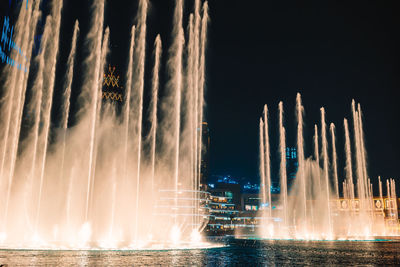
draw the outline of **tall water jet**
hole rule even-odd
[[[345,151],[346,161],[345,168],[346,174],[347,184],[349,187],[350,194],[349,196],[351,200],[354,200],[355,195],[354,191],[354,187],[352,171],[352,165],[351,150],[350,137],[347,119],[344,119],[344,124],[345,144]]]
[[[134,85],[135,93],[137,94],[138,104],[138,108],[137,127],[136,125],[137,133],[137,164],[136,187],[136,202],[135,225],[135,229],[134,236],[136,242],[138,239],[138,226],[140,190],[140,175],[141,167],[142,137],[143,103],[144,79],[145,58],[146,32],[146,25],[148,4],[148,0],[140,0],[139,4],[138,27],[139,34],[135,53],[138,59],[138,64],[135,65],[136,67],[134,71],[136,77]]]
[[[174,203],[175,207],[178,205],[177,200],[178,196],[179,182],[179,158],[180,142],[181,120],[181,112],[180,114],[181,106],[182,82],[182,60],[184,39],[184,35],[182,27],[183,4],[182,0],[176,0],[176,4],[174,13],[173,30],[174,41],[170,49],[171,60],[168,65],[169,72],[171,73],[171,78],[170,85],[173,89],[174,93],[174,107],[175,105],[174,115],[173,115],[175,119],[174,124],[174,132],[175,140],[174,144],[175,148],[174,154],[174,186],[175,196]],[[175,216],[175,220],[177,219]]]
[[[200,6],[200,0],[195,0],[194,7],[194,11],[193,20],[194,24],[193,33],[194,36],[192,61],[193,67],[193,95],[194,95],[192,104],[193,106],[193,124],[194,122],[193,131],[194,129],[193,138],[193,156],[194,164],[193,168],[194,174],[194,187],[197,188],[200,180],[200,175],[199,156],[199,150],[200,134],[198,130],[200,122],[199,119],[199,100],[200,96],[199,87],[199,69],[200,47],[200,37],[199,39],[201,25]],[[195,199],[197,197],[197,193],[194,196]]]
[[[72,183],[72,176],[67,176],[68,182],[64,183],[64,169],[66,149],[66,138],[69,118],[70,108],[70,103],[72,83],[74,75],[75,56],[76,52],[77,40],[79,32],[79,23],[77,19],[75,22],[72,40],[70,52],[68,57],[67,64],[68,65],[64,80],[64,85],[62,98],[61,111],[60,126],[62,130],[62,140],[60,176],[60,184],[65,186],[65,183],[67,186],[67,194],[69,194],[71,189]],[[69,196],[67,196],[65,206],[67,226],[70,221],[70,217],[69,208],[71,205]]]
[[[300,180],[301,187],[302,193],[303,218],[302,219],[305,225],[302,226],[304,231],[307,232],[305,228],[307,224],[306,219],[307,221],[307,199],[306,195],[307,191],[306,188],[307,188],[305,175],[304,164],[304,146],[303,141],[304,143],[303,134],[303,117],[304,109],[302,105],[300,93],[297,93],[296,99],[296,103],[297,123],[298,121],[297,128],[297,146],[298,168],[298,172],[297,174]]]
[[[199,128],[198,134],[197,149],[198,147],[197,166],[198,171],[197,178],[197,183],[196,187],[200,188],[201,170],[202,157],[203,147],[202,143],[203,123],[203,115],[205,104],[204,98],[205,92],[205,73],[206,69],[205,62],[205,54],[207,42],[208,16],[208,1],[204,1],[202,8],[202,16],[200,21],[199,12],[199,3],[195,1],[195,35],[199,37],[199,46],[195,45],[195,60],[199,60],[198,71],[198,85],[197,83],[198,97],[197,112]],[[198,221],[198,216],[196,216],[196,217]],[[198,193],[196,199],[199,195]]]
[[[31,165],[30,173],[29,176],[32,184],[31,189],[32,191],[34,187],[33,182],[34,177],[36,177],[36,170],[38,159],[38,153],[40,128],[39,128],[42,115],[43,88],[44,84],[45,55],[48,48],[47,43],[51,35],[51,29],[53,20],[51,16],[48,16],[46,19],[45,29],[42,38],[42,52],[36,59],[38,62],[38,69],[33,88],[33,95],[30,110],[34,115],[34,123],[32,128],[33,132],[33,137],[32,135],[33,143]],[[39,213],[40,199],[42,186],[43,182],[43,178],[39,172],[40,181],[39,184],[39,195],[37,201],[36,208],[35,225],[34,227],[37,232],[37,226]]]
[[[336,147],[335,130],[335,126],[332,122],[330,125],[330,129],[332,146],[332,162],[333,174],[335,185],[335,192],[336,198],[338,201],[339,197],[338,177],[337,166],[337,158]]]
[[[208,3],[209,2],[205,1],[202,8],[203,10],[203,14],[201,20],[200,42],[199,67],[199,89],[198,87],[199,93],[199,104],[198,109],[200,128],[199,134],[198,149],[199,149],[198,156],[198,165],[199,173],[198,177],[200,178],[202,150],[202,125],[203,119],[204,103],[205,81],[205,53],[207,36],[208,14]]]
[[[379,196],[381,203],[382,210],[384,206],[383,192],[382,187],[382,183],[381,178],[382,177],[378,176],[379,193]],[[382,224],[384,228],[384,217],[382,217]],[[383,233],[384,231],[384,235],[386,231],[384,229]]]
[[[314,158],[319,169],[320,165],[319,152],[318,131],[318,127],[315,123],[314,128]],[[320,192],[321,188],[321,186],[320,175],[318,171],[317,178],[317,188]]]
[[[151,184],[152,192],[154,192],[155,187],[154,182],[156,153],[156,149],[157,117],[158,93],[159,85],[159,76],[161,56],[162,51],[160,35],[157,35],[155,40],[154,47],[154,61],[152,81],[152,96],[150,104],[150,108],[151,112],[150,116],[151,124],[151,150],[150,148],[151,154]]]
[[[279,103],[279,129],[280,143],[279,141],[280,147],[280,158],[281,156],[280,165],[280,178],[281,192],[281,196],[283,200],[284,225],[287,226],[288,221],[287,206],[287,184],[286,163],[286,142],[285,129],[283,123],[283,105],[282,101],[280,102]]]
[[[85,76],[84,87],[80,97],[86,99],[89,95],[93,95],[90,99],[89,103],[83,105],[82,110],[84,112],[88,111],[90,115],[89,153],[86,200],[84,221],[88,221],[92,179],[94,168],[95,135],[98,106],[99,98],[100,100],[99,83],[99,78],[102,72],[101,58],[102,54],[102,40],[103,34],[104,12],[104,0],[94,2],[92,6],[93,14],[91,23],[91,27],[87,36],[87,44],[90,48],[92,52],[86,60],[87,71],[88,75]]]
[[[330,186],[328,170],[328,154],[326,130],[325,113],[325,111],[323,107],[320,109],[321,113],[321,130],[322,148],[323,168],[325,181],[326,191],[327,208],[328,228],[329,237],[333,236],[332,235],[332,224],[331,217],[330,196]]]
[[[395,181],[394,179],[390,179],[391,183],[391,197],[393,198],[394,204],[394,208],[393,206],[394,212],[393,211],[394,215],[394,218],[395,222],[398,222],[398,214],[397,210],[398,212],[397,201],[397,197],[396,190]]]
[[[123,167],[123,175],[126,183],[127,177],[127,166],[128,154],[129,140],[130,118],[130,109],[132,100],[131,99],[132,89],[133,91],[132,82],[133,71],[134,57],[135,35],[135,24],[131,28],[129,49],[128,64],[126,75],[126,79],[125,88],[126,86],[125,94],[123,110],[123,120],[124,142]]]
[[[353,98],[352,103],[352,113],[353,117],[354,135],[354,139],[356,154],[356,159],[357,187],[357,194],[360,200],[360,206],[363,208],[365,204],[365,193],[364,180],[362,168],[362,159],[361,150],[360,135],[358,118],[358,114],[356,110],[355,109],[355,102]]]
[[[271,192],[271,178],[270,157],[270,150],[269,133],[269,129],[268,125],[269,121],[268,114],[268,108],[266,104],[264,107],[264,125],[265,145],[265,157],[264,155],[265,161],[265,177],[267,189],[266,191],[269,210],[269,217],[273,216],[272,215],[272,211]]]
[[[49,47],[46,50],[46,57],[47,63],[45,66],[45,73],[46,73],[43,85],[46,90],[44,95],[43,116],[43,131],[40,142],[41,147],[40,164],[41,162],[40,171],[40,181],[39,188],[38,203],[36,221],[36,228],[38,224],[41,206],[42,195],[45,170],[46,158],[48,143],[50,127],[51,111],[53,100],[54,85],[55,83],[56,67],[59,45],[60,32],[61,18],[61,12],[63,4],[63,0],[57,0],[53,2],[52,13],[53,20],[51,36],[52,42],[48,43]]]
[[[260,161],[260,169],[261,183],[260,187],[261,195],[261,203],[263,204],[267,202],[266,189],[265,167],[265,161],[264,156],[265,158],[264,138],[264,124],[262,118],[260,118],[259,127],[259,141]],[[265,211],[264,214],[262,215],[265,215]]]
[[[99,129],[101,121],[100,120],[100,116],[102,105],[102,88],[104,72],[106,64],[107,56],[109,52],[109,38],[110,32],[109,27],[106,27],[103,36],[101,48],[100,67],[101,72],[100,73],[97,81],[96,82],[98,87],[98,91],[97,102],[95,113],[95,119],[94,130],[95,128],[94,137],[94,141],[93,139],[94,144],[92,154],[93,152],[93,159],[91,169],[92,167],[92,175],[88,190],[89,200],[88,205],[90,213],[91,209],[93,203],[94,189],[96,175],[96,171],[97,159],[99,147]],[[106,106],[104,113],[108,114],[107,107],[110,106]],[[89,217],[89,214],[86,215]]]
[[[357,111],[358,115],[359,131],[360,147],[361,161],[362,171],[364,183],[364,186],[367,187],[366,185],[369,184],[367,185],[371,184],[366,182],[369,179],[367,173],[367,158],[365,146],[364,135],[362,120],[361,106],[359,103]],[[368,208],[373,208],[373,203],[372,196],[370,193],[366,193],[366,196],[365,196],[370,203],[370,207]],[[369,191],[365,189],[366,192],[370,192]]]
[[[74,73],[74,67],[76,50],[77,40],[79,32],[79,23],[77,19],[75,22],[70,52],[68,58],[67,63],[68,67],[65,76],[62,104],[61,116],[60,121],[60,126],[63,131],[62,135],[62,152],[60,180],[63,180],[64,168],[65,151],[66,133],[68,126],[70,107],[70,101],[72,84]]]
[[[188,39],[187,50],[188,57],[186,79],[188,89],[185,96],[186,104],[184,108],[187,112],[185,117],[186,121],[185,122],[190,125],[188,133],[184,134],[185,136],[189,135],[189,140],[187,145],[190,147],[189,163],[190,167],[188,172],[190,176],[194,177],[193,182],[190,187],[193,191],[191,195],[192,199],[191,206],[194,207],[191,211],[192,215],[192,232],[195,228],[195,214],[197,214],[197,208],[195,199],[197,195],[196,189],[197,187],[196,171],[197,173],[196,166],[197,162],[195,159],[196,149],[195,140],[197,137],[195,118],[197,115],[196,108],[194,104],[196,92],[194,77],[195,68],[197,72],[197,65],[195,61],[195,37],[194,20],[194,16],[192,12],[189,16],[188,35],[189,35]]]

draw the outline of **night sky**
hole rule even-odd
[[[337,149],[340,160],[339,167],[343,169],[343,117],[351,118],[351,98],[361,103],[363,111],[369,174],[375,180],[378,174],[385,178],[392,177],[398,179],[400,158],[399,121],[400,110],[397,97],[400,88],[399,69],[399,39],[400,17],[394,1],[331,1],[209,0],[210,20],[208,36],[206,114],[211,136],[210,174],[229,174],[258,182],[259,143],[258,125],[264,104],[268,104],[270,111],[270,135],[273,179],[277,181],[279,161],[278,146],[277,108],[279,100],[284,102],[288,146],[295,146],[296,137],[295,102],[296,92],[302,93],[305,110],[305,127],[306,157],[311,156],[313,128],[315,123],[319,124],[319,108],[324,105],[327,115],[327,123],[334,122],[337,127]],[[111,48],[110,63],[118,66],[122,77],[127,60],[130,27],[136,15],[137,1],[107,0],[105,20],[111,31]],[[165,63],[170,37],[174,0],[152,0],[148,21],[146,75],[149,80],[152,60],[150,55],[156,33],[160,33],[163,41],[163,59]],[[74,20],[79,18],[82,37],[88,32],[89,1],[64,1],[60,55],[57,67],[57,77],[64,73],[66,59],[69,52]],[[84,38],[80,38],[78,55],[82,60],[89,51],[84,51]],[[1,17],[12,12],[8,7],[8,1],[2,0]],[[185,1],[185,29],[188,16],[194,1]],[[73,86],[78,89],[80,81],[76,79]],[[165,73],[160,82],[165,80]],[[338,172],[343,178],[343,171]],[[60,86],[61,79],[57,79]]]

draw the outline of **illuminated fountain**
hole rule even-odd
[[[74,71],[75,58],[79,36],[79,22],[75,23],[70,51],[61,96],[61,108],[53,104],[56,76],[62,8],[63,0],[54,0],[45,22],[40,53],[27,63],[28,72],[6,66],[2,75],[5,81],[2,92],[0,131],[1,142],[0,151],[0,182],[1,197],[0,246],[6,248],[114,248],[123,249],[203,246],[200,234],[207,222],[207,193],[200,191],[200,168],[202,153],[201,129],[203,118],[205,78],[205,55],[208,17],[208,3],[195,0],[193,13],[189,15],[188,31],[185,36],[183,21],[183,0],[177,0],[173,18],[172,37],[166,67],[169,77],[165,86],[160,85],[159,77],[162,54],[161,36],[157,36],[154,44],[150,107],[145,106],[145,58],[149,54],[146,50],[146,24],[149,4],[147,0],[139,0],[136,25],[132,27],[130,36],[124,98],[121,104],[110,101],[102,101],[103,74],[106,70],[108,54],[112,52],[109,47],[110,29],[104,25],[105,0],[94,1],[91,8],[91,22],[85,41],[85,47],[89,52],[83,63],[84,72],[78,94],[78,111],[71,109],[72,82],[79,74]],[[31,1],[28,9],[21,5],[15,28],[14,39],[30,59],[37,23],[41,13],[39,6],[40,1]],[[30,71],[30,62],[35,62],[35,71]],[[61,118],[52,122],[52,112]],[[77,118],[72,126],[71,117]],[[14,50],[12,56],[18,56]]]
[[[339,194],[335,125],[331,122],[330,127],[331,142],[328,147],[327,127],[324,108],[319,109],[321,113],[320,136],[318,130],[318,126],[314,125],[314,155],[306,159],[304,154],[303,121],[304,108],[302,103],[300,94],[297,94],[296,103],[297,127],[297,152],[298,166],[297,173],[290,190],[288,191],[286,171],[286,144],[285,129],[283,121],[283,103],[279,102],[279,150],[281,159],[280,170],[280,183],[281,191],[277,202],[271,201],[270,155],[268,125],[268,109],[265,105],[263,116],[260,120],[260,163],[261,189],[260,193],[261,205],[260,215],[261,219],[259,235],[264,238],[302,239],[313,240],[331,240],[352,239],[365,240],[385,236],[395,236],[400,234],[395,183],[393,179],[387,180],[387,197],[383,197],[382,188],[382,183],[379,176],[379,197],[374,197],[372,184],[367,173],[367,166],[362,119],[361,106],[353,101],[351,106],[353,121],[353,131],[354,145],[351,145],[348,121],[344,118],[345,156],[345,177],[342,188],[342,195]],[[331,163],[328,154],[329,149],[331,153]],[[322,148],[318,146],[321,139]],[[352,166],[352,160],[357,164]]]

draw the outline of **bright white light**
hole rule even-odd
[[[91,226],[89,222],[85,222],[82,226],[80,231],[79,232],[79,240],[82,245],[85,245],[90,239],[92,233],[91,232]]]
[[[8,235],[4,232],[1,232],[0,235],[0,243],[4,243],[5,239],[6,241],[7,236]]]
[[[176,225],[174,225],[171,230],[170,234],[170,238],[172,243],[175,244],[179,243],[181,235],[181,233],[179,227]]]
[[[59,231],[58,225],[56,225],[58,224],[54,225],[53,230],[53,236],[54,240],[57,240]]]
[[[151,234],[152,233],[148,234],[148,239],[150,242],[153,238],[153,235]]]
[[[37,244],[41,243],[41,240],[39,235],[36,231],[32,237],[32,241],[34,245],[39,245]]]
[[[191,233],[191,242],[193,243],[197,243],[201,242],[201,238],[202,238],[200,233],[195,229],[193,229],[193,231]]]
[[[267,229],[269,237],[272,237],[274,234],[274,226],[271,222],[269,225],[268,223],[268,228]]]
[[[364,231],[364,236],[367,237],[371,236],[371,232],[368,226],[365,226]]]

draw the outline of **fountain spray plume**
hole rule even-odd
[[[135,53],[138,59],[134,72],[136,77],[134,85],[135,93],[137,93],[138,105],[138,110],[136,130],[137,138],[137,165],[136,188],[136,202],[135,225],[135,231],[134,235],[136,242],[138,239],[138,228],[139,206],[140,179],[141,163],[142,141],[142,131],[143,109],[143,102],[144,80],[145,57],[146,39],[146,26],[148,7],[148,0],[140,0],[139,4],[138,27],[139,34]]]
[[[362,167],[362,162],[360,137],[359,125],[358,118],[358,114],[356,110],[355,109],[355,102],[353,98],[352,103],[352,112],[353,118],[354,134],[354,138],[356,154],[356,163],[357,182],[358,196],[360,200],[360,206],[364,206],[365,199],[364,182]]]
[[[338,201],[339,197],[338,177],[337,164],[337,158],[336,147],[335,130],[335,126],[332,122],[330,125],[330,129],[332,144],[332,163],[333,173],[335,185],[335,192],[336,198]]]
[[[11,186],[12,186],[14,177],[14,171],[17,159],[18,150],[19,144],[19,140],[21,128],[26,92],[30,70],[31,58],[32,54],[32,50],[34,43],[34,36],[36,31],[36,27],[40,16],[41,16],[41,12],[39,9],[40,1],[35,1],[33,5],[32,12],[26,21],[22,21],[25,23],[25,28],[22,34],[24,34],[24,38],[22,44],[22,51],[27,51],[26,57],[28,60],[26,66],[27,71],[26,72],[22,79],[19,79],[16,85],[16,90],[18,93],[16,99],[16,108],[17,112],[13,112],[13,117],[10,122],[13,122],[10,135],[12,139],[11,144],[11,158],[8,177],[8,186],[7,193],[5,218],[7,218],[8,207],[9,203]]]
[[[79,33],[79,23],[77,19],[75,22],[72,40],[71,47],[67,62],[68,67],[65,76],[63,96],[63,100],[61,116],[60,125],[63,130],[67,129],[68,125],[70,106],[70,100],[72,84],[74,73],[74,68],[76,49],[77,41]]]
[[[40,161],[41,165],[40,174],[40,180],[38,202],[36,221],[36,229],[39,221],[41,205],[46,160],[50,127],[51,111],[53,100],[54,87],[55,81],[57,57],[58,53],[59,45],[60,30],[61,20],[61,12],[63,4],[63,0],[57,0],[53,1],[52,14],[53,19],[51,36],[52,42],[48,42],[49,47],[46,50],[46,58],[45,73],[46,73],[43,85],[45,90],[44,94],[43,119],[43,131],[40,142],[41,148]]]
[[[152,193],[155,189],[154,181],[155,169],[156,144],[157,130],[157,110],[158,100],[159,80],[160,62],[161,60],[162,48],[160,35],[157,35],[155,40],[154,47],[154,63],[152,81],[152,96],[150,104],[150,108],[151,112],[150,116],[151,122],[151,154],[151,181]]]
[[[42,108],[44,77],[45,62],[44,62],[46,51],[48,48],[47,43],[51,34],[52,18],[53,17],[49,16],[46,18],[46,22],[44,32],[42,36],[42,41],[41,45],[42,51],[36,58],[38,66],[37,76],[36,76],[32,90],[33,92],[32,102],[30,104],[30,110],[34,115],[34,123],[32,128],[33,136],[32,138],[33,142],[32,154],[31,169],[29,176],[32,183],[31,190],[33,190],[33,181],[36,176],[37,160],[40,125],[41,116]],[[35,232],[37,229],[37,224],[39,211],[40,199],[40,192],[39,197],[37,201],[36,209],[35,226]],[[39,183],[39,190],[41,190],[42,184],[42,177]]]
[[[286,138],[285,129],[283,123],[283,101],[279,102],[279,120],[280,150],[280,154],[281,158],[280,165],[280,179],[281,191],[281,195],[283,198],[284,224],[286,227],[288,223],[287,204],[287,184],[286,163]]]
[[[130,122],[130,118],[131,96],[133,88],[132,86],[133,66],[135,39],[135,25],[133,25],[131,29],[131,36],[129,49],[128,66],[126,77],[126,90],[124,102],[123,113],[123,117],[124,139],[123,169],[123,173],[126,183],[127,177],[127,171],[128,149],[129,136]]]
[[[269,204],[268,206],[269,208],[269,217],[273,216],[272,215],[272,211],[271,192],[271,180],[270,159],[270,152],[269,133],[269,129],[268,124],[269,120],[268,115],[268,108],[266,104],[264,107],[264,125],[265,145],[265,154],[264,159],[265,157],[265,177],[267,189],[266,191],[267,195],[267,200]]]
[[[358,196],[360,200],[360,214],[365,218],[367,226],[366,229],[369,229],[367,235],[372,227],[372,219],[369,215],[369,211],[372,207],[373,203],[373,199],[369,192],[369,186],[368,179],[366,171],[366,162],[364,142],[363,138],[361,116],[360,114],[361,110],[360,105],[358,111],[356,111],[356,104],[353,98],[352,103],[352,109],[354,128],[355,143],[357,168],[356,167],[357,175]]]
[[[74,72],[74,67],[76,50],[77,40],[79,32],[79,23],[77,19],[75,22],[70,53],[68,57],[67,63],[68,67],[65,76],[61,114],[60,125],[63,130],[62,145],[62,152],[61,167],[60,180],[63,181],[64,167],[66,134],[66,131],[68,127],[69,114],[70,110],[70,101],[72,84]]]
[[[2,116],[0,119],[0,124],[2,127],[0,132],[0,136],[3,141],[2,146],[0,172],[0,177],[2,180],[4,167],[6,159],[6,154],[8,146],[8,142],[9,134],[11,126],[11,121],[13,106],[16,104],[14,100],[14,95],[17,91],[15,87],[18,81],[17,76],[24,76],[23,71],[20,71],[16,68],[4,68],[2,75],[4,77],[11,77],[6,80],[2,88],[4,90],[4,94],[0,94],[0,109]],[[25,25],[25,20],[31,16],[31,12],[26,10],[21,6],[19,14],[19,18],[15,26],[15,42],[19,45],[21,42],[23,37]],[[15,58],[18,54],[17,50],[12,49],[10,57]]]
[[[328,151],[327,144],[326,128],[325,115],[325,111],[323,107],[320,109],[321,113],[321,128],[322,148],[323,167],[326,189],[327,200],[328,222],[329,236],[332,236],[332,224],[331,217],[330,198],[330,186],[328,170],[328,154],[327,149]]]
[[[352,156],[348,121],[344,118],[345,154],[345,179],[343,183],[343,198],[339,202],[338,166],[335,126],[332,122],[329,126],[332,148],[332,182],[330,178],[326,117],[325,109],[321,107],[321,130],[320,137],[322,142],[321,151],[322,169],[319,163],[320,159],[318,126],[314,124],[314,150],[315,162],[310,159],[304,160],[303,125],[303,107],[301,101],[301,94],[296,94],[297,138],[298,170],[290,191],[290,196],[288,196],[286,166],[290,151],[286,147],[285,128],[283,122],[283,103],[279,102],[279,126],[280,180],[281,189],[280,198],[277,204],[280,208],[277,212],[282,219],[282,223],[271,223],[265,220],[265,211],[261,208],[261,213],[264,223],[261,227],[272,227],[277,224],[284,230],[275,236],[271,231],[269,237],[300,238],[312,239],[353,238],[369,239],[373,236],[386,236],[389,229],[391,234],[397,233],[398,222],[396,197],[395,184],[393,178],[386,181],[388,200],[384,205],[378,206],[383,203],[382,188],[382,183],[379,176],[379,192],[380,202],[373,199],[373,187],[371,181],[367,176],[364,137],[362,131],[362,119],[360,106],[355,111],[355,104],[353,100],[352,109],[354,121],[355,157],[357,168],[357,199],[355,195],[352,167]],[[268,191],[264,187],[266,183],[266,147],[269,143],[265,134],[269,131],[263,129],[269,120],[265,117],[259,121],[260,155],[260,173],[262,188],[260,194],[261,202],[265,203]],[[382,216],[384,211],[389,216]],[[264,230],[260,233],[264,236]]]
[[[298,172],[301,186],[302,194],[303,218],[304,223],[306,226],[307,214],[307,205],[306,188],[307,188],[305,175],[304,164],[304,150],[303,127],[303,117],[304,109],[302,105],[301,97],[300,93],[297,93],[296,99],[296,103],[297,123],[298,121],[297,130],[297,146],[298,168]],[[306,231],[308,229],[303,229]]]

